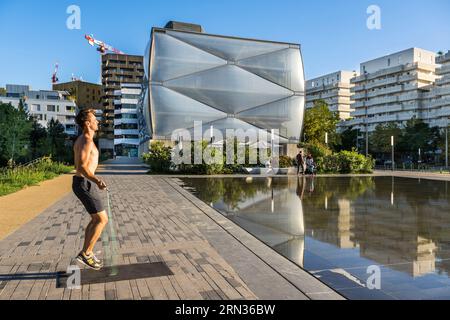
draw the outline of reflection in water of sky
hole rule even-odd
[[[215,208],[244,229],[348,298],[353,299],[450,299],[450,279],[448,275],[450,268],[450,207],[448,193],[448,182],[431,180],[385,177],[250,177],[246,178],[183,178],[184,185],[198,197]],[[368,266],[378,265],[381,270],[381,290],[370,290],[366,284],[369,277]]]

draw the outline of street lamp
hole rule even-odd
[[[392,171],[396,170],[395,169],[394,158],[394,136],[391,136],[391,140],[392,154]]]
[[[448,156],[448,118],[446,118],[446,126],[445,130],[446,136],[446,140],[445,157],[445,166],[447,170],[448,167],[448,159],[449,161]]]
[[[328,145],[328,134],[326,131],[325,136],[325,144]]]

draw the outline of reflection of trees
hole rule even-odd
[[[215,178],[193,178],[191,179],[183,179],[187,187],[194,188],[196,194],[204,201],[208,203],[214,203],[221,200],[228,205],[230,209],[236,209],[239,203],[255,196],[258,191],[267,190],[266,179],[262,178],[256,178],[251,180],[247,180],[244,178],[225,178],[221,179]],[[279,182],[275,182],[277,185]]]
[[[332,201],[344,198],[348,200],[354,200],[356,199],[366,192],[375,188],[374,177],[353,177],[349,178],[335,177],[321,177],[315,179],[314,183],[315,187],[312,196],[305,196],[304,200],[305,200],[304,204],[315,207],[323,207],[325,197]],[[305,180],[309,183],[310,176]]]

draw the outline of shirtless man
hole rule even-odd
[[[76,118],[76,122],[82,130],[82,134],[79,136],[74,145],[74,150],[76,174],[73,179],[72,189],[75,194],[82,203],[91,217],[91,221],[86,228],[84,245],[83,249],[76,258],[79,262],[95,270],[100,270],[103,266],[102,262],[94,255],[93,250],[96,243],[100,237],[103,230],[108,222],[108,216],[103,205],[97,188],[104,191],[107,187],[104,181],[94,175],[98,165],[99,152],[94,143],[93,139],[95,134],[98,130],[98,122],[95,116],[95,110],[89,109],[80,111]]]

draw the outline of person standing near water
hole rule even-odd
[[[94,143],[94,138],[95,134],[98,130],[98,122],[95,116],[95,110],[91,109],[86,109],[80,111],[76,118],[76,122],[83,132],[77,139],[74,145],[74,156],[76,172],[73,181],[72,188],[74,193],[84,206],[91,217],[91,222],[86,226],[84,245],[82,250],[76,258],[78,262],[94,270],[99,270],[103,267],[103,263],[94,255],[93,250],[104,229],[108,222],[108,216],[99,194],[98,190],[102,191],[107,189],[106,183],[101,179],[95,176],[95,171],[97,170],[99,158],[99,152]]]
[[[300,150],[296,157],[297,165],[297,176],[300,172],[300,169],[302,169],[302,175],[304,175],[306,170],[305,166],[305,162],[303,156],[303,152],[304,151]]]

